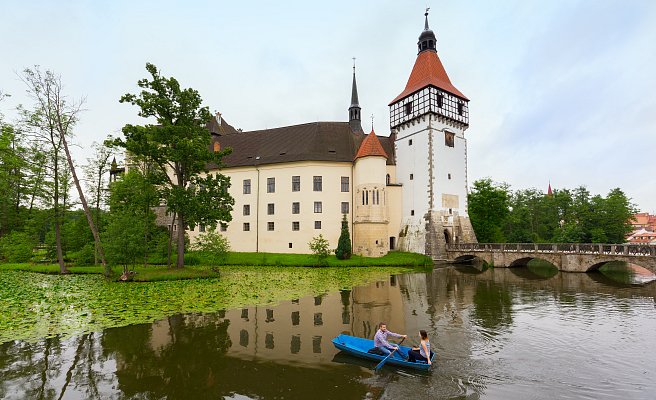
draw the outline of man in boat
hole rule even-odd
[[[374,340],[374,346],[381,351],[385,355],[389,355],[393,351],[399,347],[393,344],[390,344],[387,339],[389,335],[390,336],[398,338],[407,338],[407,335],[403,335],[392,332],[387,329],[385,322],[379,323],[379,328],[375,335]],[[405,355],[400,355],[401,357],[405,357]]]

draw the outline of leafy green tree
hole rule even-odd
[[[348,222],[345,214],[343,214],[343,218],[341,222],[341,231],[339,239],[337,248],[335,252],[336,257],[341,260],[348,259],[352,256],[352,249],[350,236],[348,226]]]
[[[127,274],[130,265],[135,264],[138,259],[142,258],[147,249],[143,239],[144,232],[146,231],[145,222],[143,219],[135,218],[133,214],[127,210],[121,210],[113,213],[103,234],[103,239],[107,253],[107,259],[110,265],[119,265],[123,266],[123,273]]]
[[[331,251],[329,247],[329,243],[321,234],[317,237],[314,237],[308,244],[311,251],[317,258],[319,265],[325,265],[327,257],[330,255]]]
[[[604,207],[604,220],[603,227],[609,243],[624,243],[627,237],[633,230],[631,223],[634,214],[638,212],[637,208],[623,192],[618,187],[610,191],[606,197]]]
[[[230,244],[227,238],[219,233],[215,229],[211,229],[198,235],[195,242],[192,246],[193,250],[209,253],[214,257],[221,259],[226,256],[230,249]]]
[[[198,92],[192,88],[182,89],[175,78],[163,78],[153,64],[148,63],[145,68],[151,75],[150,79],[143,79],[137,82],[142,91],[138,94],[127,94],[121,97],[120,102],[139,106],[139,116],[146,118],[153,118],[156,124],[136,125],[127,124],[122,128],[125,140],[115,139],[114,144],[126,149],[131,156],[139,157],[157,167],[158,171],[156,184],[168,210],[176,215],[178,230],[176,267],[184,267],[184,243],[185,227],[202,224],[214,228],[218,222],[229,222],[234,201],[228,192],[230,185],[229,178],[219,173],[208,175],[208,167],[210,163],[220,166],[222,157],[229,153],[229,149],[214,153],[210,148],[211,136],[205,125],[210,121],[210,113],[207,107],[201,107],[202,100]]]
[[[126,218],[130,218],[135,221],[135,227],[131,230],[132,240],[137,240],[144,264],[147,264],[148,255],[152,247],[156,232],[156,227],[155,223],[156,217],[153,209],[159,205],[159,194],[155,186],[149,181],[148,177],[143,175],[139,169],[131,169],[119,179],[110,185],[110,212],[108,218],[110,224],[116,219],[112,229],[118,229]],[[126,256],[108,256],[110,263],[118,261],[125,262]],[[122,251],[115,241],[110,247],[112,251]],[[108,227],[106,233],[108,240],[114,240]],[[136,228],[140,228],[139,235],[136,235]],[[127,258],[132,259],[132,253]]]
[[[509,214],[509,196],[507,184],[501,184],[494,182],[489,178],[485,178],[474,182],[473,187],[468,197],[468,202],[469,206],[468,211],[470,219],[477,237],[480,242],[505,242],[506,240],[502,227],[506,224],[506,220]]]

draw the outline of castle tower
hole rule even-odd
[[[436,49],[437,41],[435,35],[428,25],[428,10],[425,15],[425,27],[419,37],[417,58],[405,88],[390,104],[390,128],[396,137],[395,142],[397,173],[397,181],[403,185],[403,215],[399,245],[402,250],[426,254],[435,259],[445,259],[445,247],[446,243],[477,242],[467,212],[467,146],[464,134],[469,125],[468,114],[468,98],[452,84],[438,56]]]
[[[354,222],[353,234],[354,238],[353,253],[359,255],[371,257],[378,257],[386,255],[389,251],[388,232],[389,217],[388,206],[388,199],[386,187],[386,167],[387,155],[373,129],[371,133],[365,137],[360,146],[354,160],[354,197],[353,201],[354,209]]]

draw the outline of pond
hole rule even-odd
[[[378,269],[231,269],[218,282],[192,281],[179,285],[106,285],[97,277],[64,277],[0,272],[1,315],[12,313],[14,322],[1,321],[0,368],[0,398],[83,399],[93,398],[196,399],[529,399],[578,398],[611,399],[651,399],[656,391],[656,363],[652,352],[656,347],[656,284],[635,285],[627,273],[595,274],[561,273],[534,267],[480,270],[470,266],[448,266],[422,272]],[[427,330],[437,356],[434,370],[427,374],[387,367],[374,373],[375,364],[337,352],[329,341],[341,332],[371,338],[379,321],[386,321],[390,330],[411,335],[413,341],[419,329]],[[46,305],[54,300],[64,304],[56,307]],[[23,325],[25,320],[34,325],[32,331]],[[19,307],[24,307],[23,315],[16,314]],[[24,298],[28,294],[34,298],[27,303]],[[123,313],[130,316],[127,326]]]

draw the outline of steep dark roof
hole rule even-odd
[[[213,134],[212,139],[213,143],[218,141],[222,149],[231,148],[233,153],[223,158],[224,167],[248,166],[301,161],[319,161],[352,162],[365,136],[353,134],[348,122],[314,122],[297,125],[262,130],[221,135]],[[381,144],[388,155],[393,154],[393,144],[388,137],[379,137]],[[388,157],[388,164],[394,164],[393,157]]]
[[[216,116],[213,116],[210,121],[207,125],[208,130],[213,134],[221,135],[238,133],[238,131],[233,127],[222,117],[220,117],[221,122],[219,123]]]

